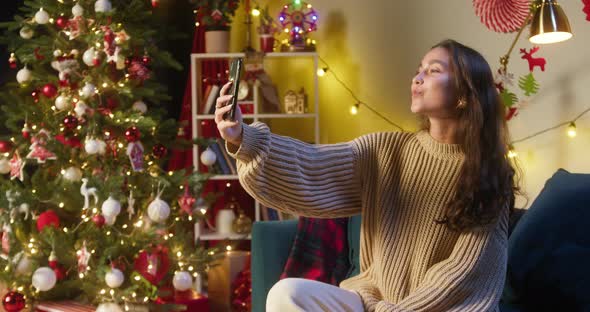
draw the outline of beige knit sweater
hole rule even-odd
[[[343,217],[362,213],[360,253],[360,274],[341,282],[340,287],[358,292],[367,311],[496,311],[504,284],[507,258],[508,208],[504,211],[494,226],[484,230],[461,233],[452,232],[444,225],[435,224],[434,219],[443,219],[445,205],[453,196],[464,156],[459,145],[439,143],[426,131],[411,133],[391,132],[365,135],[347,143],[324,145],[312,145],[287,137],[272,134],[264,123],[244,125],[242,145],[237,149],[232,145],[227,146],[229,152],[236,158],[240,182],[248,193],[265,205],[299,215],[323,218]]]

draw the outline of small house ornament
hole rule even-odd
[[[287,91],[284,102],[285,108],[285,112],[288,114],[303,114],[308,112],[307,101],[307,95],[302,87],[298,93],[292,90]]]

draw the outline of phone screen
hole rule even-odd
[[[232,61],[230,65],[229,80],[233,82],[231,86],[230,92],[233,96],[230,102],[230,105],[233,105],[230,111],[224,115],[224,119],[229,120],[235,120],[235,114],[237,106],[237,93],[238,93],[241,74],[242,68],[242,62],[243,62],[241,58],[237,58]]]

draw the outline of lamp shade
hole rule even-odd
[[[567,40],[572,37],[571,29],[566,15],[558,3],[554,0],[539,0],[540,3],[538,4],[532,19],[531,26],[531,34],[529,38],[529,41],[535,44],[545,44],[559,42]]]

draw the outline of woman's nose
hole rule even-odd
[[[421,74],[419,74],[415,76],[414,77],[412,80],[413,84],[422,84],[423,80],[422,79]]]

